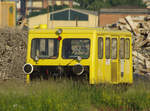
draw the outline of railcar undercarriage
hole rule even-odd
[[[41,79],[48,80],[50,78],[57,79],[64,78],[64,77],[73,79],[77,80],[75,79],[80,80],[89,80],[89,66],[83,66],[83,68],[79,66],[33,66],[34,68],[34,70],[30,75],[31,80],[37,79]]]

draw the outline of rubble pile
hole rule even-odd
[[[121,30],[126,30],[132,32],[132,41],[133,53],[132,51],[133,59],[133,68],[134,73],[145,75],[146,74],[150,75],[150,15],[146,16],[133,16],[135,17],[128,16],[124,18],[120,18],[118,22],[107,26],[109,28],[113,28]]]
[[[27,41],[27,31],[23,31],[19,29],[14,29],[8,28],[2,29],[1,27],[0,32],[0,79],[5,80],[9,79],[24,78],[24,74],[22,70],[22,67],[25,62],[26,55]]]

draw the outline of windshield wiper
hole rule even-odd
[[[77,61],[79,64],[82,58],[79,56],[72,56],[73,58],[72,57],[73,60],[68,63],[67,66],[73,62],[74,60],[78,60]]]

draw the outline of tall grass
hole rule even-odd
[[[120,85],[121,86],[107,85],[90,85],[86,83],[80,82],[76,82],[71,80],[63,79],[64,80],[60,80],[54,81],[55,80],[45,81],[38,81],[34,82],[29,85],[26,85],[25,83],[18,81],[14,81],[4,82],[0,83],[0,111],[149,111],[150,109],[150,83],[148,82],[138,82],[135,84],[127,87]]]

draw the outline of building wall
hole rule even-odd
[[[112,24],[117,22],[119,19],[120,18],[124,18],[129,15],[130,16],[142,16],[150,14],[149,10],[145,9],[101,9],[99,15],[99,26],[104,26],[108,24]]]
[[[119,19],[120,18],[124,18],[129,15],[132,16],[139,16],[148,15],[146,14],[101,14],[99,18],[99,22],[100,24],[98,25],[103,26],[104,26],[108,24],[112,24],[117,22]]]
[[[39,16],[29,18],[28,21],[29,28],[35,28],[33,27],[41,24],[47,24],[49,22],[47,20],[49,16],[46,14],[42,14],[44,15],[37,15]]]
[[[43,5],[42,1],[36,1],[32,2],[32,7],[38,8],[42,8],[43,6]]]
[[[94,15],[89,15],[89,27],[98,27],[98,16]]]
[[[48,0],[43,0],[43,8],[47,8],[48,6]]]
[[[116,23],[119,19],[120,18],[124,18],[129,15],[132,16],[143,16],[148,14],[100,14],[99,17],[99,26],[106,26],[107,24],[111,24]]]
[[[15,2],[0,2],[0,27],[12,27],[16,26],[16,7]]]
[[[53,0],[48,2],[50,3],[48,4],[53,5],[68,5],[71,9],[73,6],[73,0]]]

